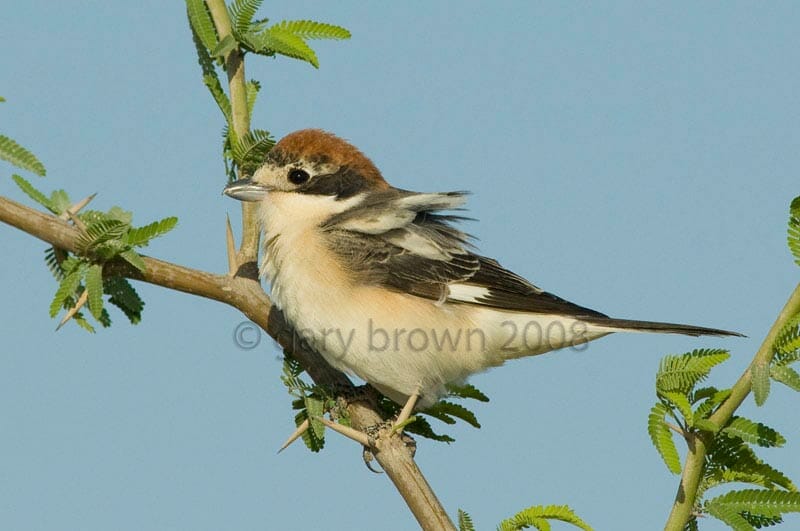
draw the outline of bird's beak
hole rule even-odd
[[[240,179],[229,184],[224,188],[223,193],[228,196],[241,201],[246,201],[250,202],[262,200],[271,188],[262,184],[255,183],[250,179]]]

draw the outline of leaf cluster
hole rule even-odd
[[[67,310],[67,315],[81,327],[90,332],[96,331],[81,309],[85,304],[94,320],[104,327],[110,326],[111,319],[104,305],[104,295],[109,303],[119,308],[132,324],[140,323],[144,302],[125,277],[105,273],[104,268],[108,262],[119,259],[123,260],[141,271],[145,271],[145,263],[136,249],[147,246],[152,239],[164,235],[175,227],[178,218],[170,217],[139,227],[132,226],[132,213],[115,206],[107,211],[89,210],[74,213],[71,199],[64,190],[55,190],[48,197],[19,175],[12,175],[13,179],[24,193],[55,215],[68,219],[72,219],[79,228],[78,251],[75,255],[54,247],[46,249],[45,262],[59,284],[49,309],[51,317],[55,317],[63,310]]]
[[[29,171],[37,175],[42,176],[46,176],[46,170],[44,166],[35,155],[12,139],[4,135],[0,134],[0,160],[4,160],[21,169]],[[0,102],[5,102],[4,98],[0,97]]]
[[[697,388],[708,376],[713,367],[725,361],[730,356],[725,350],[696,350],[678,356],[670,355],[662,359],[656,377],[656,393],[659,401],[651,408],[648,420],[648,432],[655,447],[669,470],[678,475],[681,471],[681,462],[672,432],[681,434],[686,440],[700,439],[706,444],[706,455],[691,517],[686,526],[687,530],[698,529],[698,516],[711,514],[738,531],[749,531],[779,524],[785,512],[800,512],[800,492],[787,476],[758,457],[752,447],[782,447],[787,440],[778,431],[762,423],[735,414],[721,427],[711,420],[711,416],[731,396],[731,389],[718,389],[712,386]],[[757,406],[763,405],[768,396],[772,379],[800,392],[800,376],[790,365],[800,359],[800,313],[789,318],[773,341],[769,362],[757,359],[750,365],[751,387]],[[797,260],[800,255],[800,197],[791,203],[788,234],[789,247]],[[730,491],[710,499],[706,496],[710,488],[741,482],[755,488]]]
[[[227,65],[226,59],[232,51],[237,50],[242,55],[249,53],[270,57],[281,55],[308,62],[318,69],[319,65],[316,54],[306,41],[313,39],[350,39],[350,31],[338,26],[306,20],[283,21],[270,25],[267,18],[256,19],[255,15],[263,0],[237,0],[228,6],[228,15],[231,25],[231,33],[220,39],[207,6],[203,0],[186,0],[187,12],[205,84],[226,120],[226,125],[223,131],[223,158],[229,181],[235,180],[238,172],[240,177],[250,175],[263,161],[265,156],[276,142],[268,131],[255,129],[239,137],[234,129],[231,103],[220,82],[217,70],[226,71]],[[246,85],[248,115],[252,113],[261,85],[252,79]]]
[[[779,493],[788,504],[785,512],[791,509],[793,503],[800,504],[800,494],[793,483],[781,472],[760,459],[750,445],[769,447],[782,447],[787,440],[779,432],[761,423],[739,416],[734,416],[723,426],[718,426],[709,418],[730,395],[731,390],[709,386],[697,388],[698,384],[707,378],[712,368],[729,358],[728,352],[723,350],[697,350],[677,356],[666,356],[661,362],[656,378],[656,390],[659,400],[651,409],[648,419],[648,432],[654,445],[669,470],[678,475],[681,471],[681,462],[674,439],[675,432],[686,437],[702,437],[707,443],[707,454],[690,525],[697,527],[697,516],[704,514],[714,516],[731,525],[736,522],[740,529],[751,529],[781,523],[780,513],[768,508],[770,502],[761,503],[764,493]],[[711,488],[730,483],[745,483],[762,488],[734,491],[712,499],[705,499],[706,492]],[[741,527],[745,521],[749,527]]]
[[[551,521],[558,521],[570,524],[585,531],[592,531],[591,527],[574,513],[572,509],[565,505],[552,505],[544,506],[540,505],[527,508],[504,520],[498,526],[498,531],[517,531],[530,528],[540,531],[551,531]],[[469,514],[459,508],[458,516],[459,531],[476,531],[473,522]]]
[[[293,398],[292,406],[295,411],[295,422],[298,427],[305,421],[309,421],[309,429],[302,434],[302,438],[307,447],[313,452],[319,452],[325,445],[325,425],[318,420],[325,412],[334,409],[335,402],[329,393],[319,385],[307,383],[302,377],[304,370],[301,364],[289,355],[285,353],[281,380]],[[349,424],[346,419],[340,416],[339,421],[344,424]]]
[[[432,418],[448,425],[454,425],[459,420],[466,422],[476,428],[481,428],[476,416],[472,411],[458,403],[454,403],[451,399],[459,400],[470,399],[482,402],[488,402],[489,398],[474,386],[470,384],[457,385],[451,383],[447,388],[448,392],[445,398],[432,406],[415,414],[410,422],[403,427],[404,431],[436,441],[450,443],[456,440],[449,435],[436,432],[427,418]],[[402,407],[386,397],[380,397],[379,406],[385,417],[391,417],[397,415]]]

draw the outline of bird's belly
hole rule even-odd
[[[483,333],[462,307],[447,305],[437,306],[435,302],[408,295],[367,287],[355,287],[344,294],[332,293],[328,290],[311,290],[305,294],[301,287],[288,294],[285,286],[278,286],[278,292],[285,301],[276,300],[298,333],[335,368],[353,374],[377,387],[382,392],[399,403],[418,390],[422,397],[420,405],[424,407],[435,403],[445,391],[445,384],[464,380],[471,374],[482,371],[492,364],[487,357],[488,348]]]
[[[373,385],[390,398],[401,404],[413,393],[420,392],[422,408],[433,404],[445,394],[447,384],[462,382],[473,374],[501,364],[510,359],[537,354],[565,347],[584,348],[584,342],[606,334],[588,330],[581,322],[558,320],[551,317],[499,311],[461,304],[442,304],[405,294],[368,287],[351,287],[345,291],[334,288],[322,289],[305,283],[287,291],[285,286],[277,286],[279,304],[298,333],[335,368],[355,375]]]

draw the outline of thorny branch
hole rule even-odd
[[[299,362],[318,385],[337,390],[344,396],[354,396],[356,388],[345,375],[331,367],[319,354],[304,348],[299,348],[293,333],[280,311],[273,307],[258,281],[241,275],[213,274],[145,256],[146,271],[142,272],[121,260],[110,262],[103,268],[104,274],[118,275],[221,302],[236,308],[270,335]],[[382,429],[374,439],[373,451],[376,458],[397,489],[423,529],[428,530],[456,530],[453,524],[414,460],[411,450],[400,437]],[[27,207],[0,195],[0,220],[56,247],[74,253],[78,250],[77,242],[80,231],[63,220]],[[353,427],[362,431],[383,422],[376,403],[370,399],[348,402],[348,411]]]

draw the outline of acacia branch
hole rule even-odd
[[[732,388],[730,395],[708,419],[719,427],[725,426],[751,391],[752,377],[752,367],[757,366],[769,367],[774,355],[773,344],[781,330],[788,321],[800,312],[800,284],[793,292],[773,324],[750,364]],[[679,486],[672,509],[665,527],[665,531],[682,531],[691,516],[698,488],[703,476],[707,448],[711,438],[701,433],[694,432],[687,435],[688,451]]]
[[[247,95],[244,58],[239,46],[235,46],[224,57],[225,69],[228,79],[231,105],[232,125],[236,140],[242,140],[250,131],[250,116],[247,103]],[[257,279],[256,269],[253,265],[257,259],[259,238],[256,203],[242,202],[242,224],[243,230],[242,239],[237,258],[239,268],[252,263],[247,269],[247,275]],[[224,0],[206,0],[207,5],[220,41],[232,34],[230,17]]]
[[[318,354],[301,346],[280,311],[274,307],[258,281],[240,274],[235,276],[214,274],[182,266],[143,255],[146,268],[144,273],[122,260],[110,261],[103,269],[108,274],[118,275],[221,302],[236,308],[263,329],[300,362],[316,384],[340,391],[344,397],[355,395],[356,388],[344,374],[334,369]],[[375,457],[391,480],[424,530],[455,530],[454,526],[414,460],[410,449],[399,436],[392,435],[390,430],[382,430],[373,442]],[[53,246],[74,253],[79,253],[77,242],[80,232],[65,221],[25,206],[0,195],[0,220]],[[363,430],[384,422],[374,400],[364,399],[348,403],[347,407],[353,428]]]

